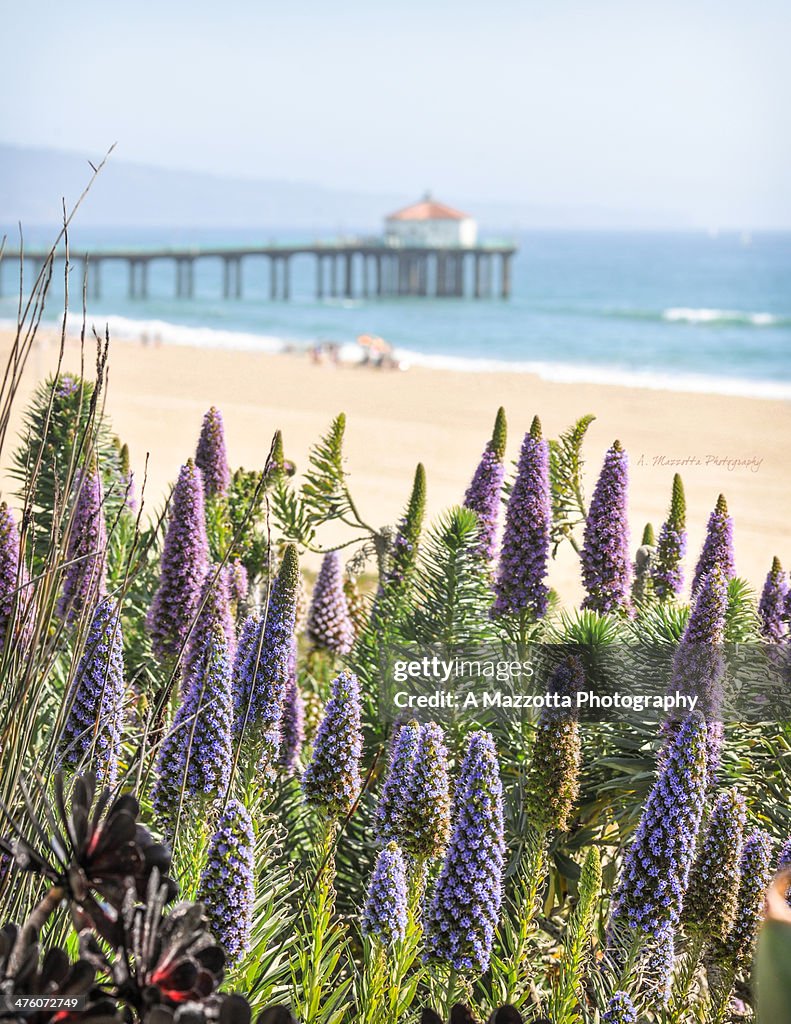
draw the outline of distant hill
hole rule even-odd
[[[372,196],[328,190],[308,183],[224,178],[198,173],[165,169],[121,161],[112,155],[91,191],[89,200],[79,214],[82,226],[124,226],[153,227],[166,225],[234,227],[261,226],[300,228],[378,225],[383,215],[402,200],[401,196]],[[54,150],[21,148],[0,144],[0,223],[7,224],[51,225],[59,220],[62,196],[71,205],[79,195],[92,174],[88,159],[96,163],[101,159]]]
[[[161,168],[124,161],[112,155],[79,215],[81,227],[265,228],[275,230],[289,229],[307,232],[379,231],[384,214],[418,198],[412,195],[331,189],[304,181],[252,180]],[[88,156],[51,149],[18,147],[0,143],[0,224],[7,230],[21,221],[23,226],[52,225],[60,222],[62,197],[71,205],[81,193],[92,172],[88,161],[98,162],[102,154]],[[474,214],[484,229],[508,233],[527,228],[619,228],[672,226],[669,218],[641,218],[624,211],[546,208],[535,205],[479,201],[474,198],[444,194],[436,182],[437,196]]]

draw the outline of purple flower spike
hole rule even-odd
[[[265,620],[248,619],[243,630],[234,672],[234,730],[236,734],[243,733],[249,747],[260,756],[259,770],[266,779],[274,781],[281,756],[281,722],[292,656],[299,570],[296,549],[293,545],[287,545],[281,565],[272,587]]]
[[[602,1024],[637,1024],[637,1013],[634,1005],[627,992],[619,991],[613,994],[609,1001],[604,1015],[602,1019]]]
[[[12,626],[12,639],[24,646],[29,641],[33,626],[30,606],[32,595],[27,569],[20,557],[20,537],[13,514],[5,502],[0,505],[0,653],[4,647],[9,626]]]
[[[407,896],[406,869],[403,855],[394,841],[378,853],[368,892],[362,922],[363,933],[388,946],[394,945],[405,937],[407,925]]]
[[[613,903],[611,936],[618,940],[620,927],[627,927],[647,940],[652,952],[662,951],[678,924],[690,871],[695,854],[707,783],[706,762],[706,725],[699,716],[689,716],[680,726],[644,807],[635,836],[625,861]],[[660,991],[665,993],[667,978],[658,978]]]
[[[746,807],[744,798],[734,788],[724,792],[717,798],[702,842],[692,869],[683,905],[683,920],[688,929],[698,932],[708,940],[717,939],[724,942],[733,925],[737,907],[744,825],[746,820]]]
[[[645,972],[648,992],[654,994],[662,1005],[667,1005],[672,995],[672,984],[675,965],[675,933],[672,926],[664,924],[653,942],[645,960]]]
[[[252,821],[248,810],[237,800],[230,800],[221,815],[209,845],[206,864],[200,879],[198,898],[205,906],[211,933],[224,949],[230,964],[237,964],[249,950],[251,942],[255,893],[254,877],[255,873],[254,836]]]
[[[655,592],[661,601],[678,595],[682,591],[684,575],[682,562],[686,551],[686,505],[683,484],[680,476],[676,474],[673,480],[671,503],[669,513],[660,531],[655,557],[652,562],[651,573]]]
[[[216,624],[209,636],[204,639],[205,652],[195,661],[183,701],[177,711],[171,728],[161,745],[157,761],[157,775],[152,796],[153,805],[165,831],[171,833],[183,793],[188,798],[216,798],[226,790],[230,780],[232,758],[231,735],[231,677],[227,641],[220,625]]]
[[[303,792],[308,803],[320,809],[329,819],[339,819],[350,812],[361,791],[360,761],[362,753],[360,690],[356,676],[342,671],[333,682],[331,696],[326,706],[324,717],[317,732],[311,760],[303,776]]]
[[[67,549],[68,566],[65,575],[62,593],[58,607],[58,615],[71,621],[78,618],[82,610],[94,607],[106,594],[106,559],[107,535],[104,514],[104,496],[100,473],[94,464],[90,469],[83,470],[77,477],[75,485],[76,499],[69,526]]]
[[[92,768],[104,785],[111,787],[116,783],[123,729],[125,689],[124,685],[123,640],[117,605],[104,599],[95,610],[82,655],[66,701],[69,710],[58,745],[57,760],[60,766],[72,772]]]
[[[766,578],[759,605],[759,611],[762,633],[766,640],[772,643],[781,643],[785,636],[785,618],[788,589],[786,578],[779,559],[774,557],[771,569]]]
[[[475,512],[479,519],[479,549],[482,556],[489,561],[494,558],[496,551],[496,538],[502,490],[505,472],[504,460],[507,430],[504,409],[499,408],[492,437],[487,444],[464,499],[464,506]]]
[[[528,791],[525,798],[525,807],[535,830],[545,833],[568,830],[580,788],[581,745],[577,710],[548,706],[541,711],[537,724],[528,777]],[[577,695],[584,687],[585,679],[583,665],[577,656],[568,656],[554,669],[547,685],[548,696],[562,700],[568,696],[576,704]]]
[[[218,571],[216,566],[209,566],[202,585],[196,610],[197,614],[189,639],[184,666],[182,693],[186,693],[190,677],[197,667],[200,659],[207,649],[207,643],[216,625],[220,626],[225,636],[229,658],[233,662],[236,646],[236,631],[231,611],[229,589],[229,575],[226,569]]]
[[[754,945],[758,929],[763,916],[764,898],[771,879],[772,840],[767,832],[756,830],[745,840],[741,859],[740,882],[734,923],[725,944],[726,952],[742,970],[752,963]]]
[[[545,582],[550,548],[551,508],[548,443],[543,439],[540,421],[535,416],[530,430],[524,438],[516,478],[508,504],[500,558],[495,585],[496,599],[492,610],[495,615],[527,615],[535,619],[543,617],[547,611],[548,589]]]
[[[493,740],[487,732],[479,731],[471,735],[456,793],[454,830],[426,917],[426,956],[447,962],[455,970],[480,975],[488,968],[501,909],[505,852],[502,795],[498,760]]]
[[[228,578],[229,594],[232,605],[235,611],[240,606],[244,605],[247,599],[249,587],[249,582],[247,570],[242,562],[238,559],[231,559],[226,568]]]
[[[296,637],[292,642],[291,653],[289,658],[288,677],[283,705],[281,724],[280,764],[287,774],[292,774],[296,771],[304,740],[304,700],[299,686],[297,674],[297,650]]]
[[[230,472],[228,464],[222,413],[215,407],[211,407],[204,417],[195,457],[195,464],[202,471],[205,496],[209,498],[226,494],[230,480]]]
[[[714,781],[719,762],[723,738],[722,715],[723,683],[726,669],[724,653],[725,629],[728,600],[726,582],[719,568],[715,568],[710,575],[701,581],[689,620],[674,657],[670,691],[699,697],[697,709],[706,719],[708,740],[707,753],[707,766],[710,783]],[[677,724],[671,721],[663,726],[665,732],[673,733]]]
[[[605,456],[604,463],[593,494],[586,522],[581,558],[583,582],[587,593],[581,607],[603,613],[627,610],[630,588],[631,561],[629,554],[629,528],[627,512],[628,488],[628,456],[619,441],[615,441]]]
[[[409,778],[405,790],[401,822],[403,834],[402,846],[405,852],[418,862],[438,858],[444,853],[450,836],[451,822],[451,805],[448,755],[443,731],[438,724],[430,722],[421,725],[418,744]]]
[[[729,514],[725,497],[721,493],[709,519],[705,541],[696,567],[692,585],[692,595],[696,593],[704,577],[709,574],[714,567],[718,566],[727,584],[735,575],[733,540],[733,523]]]
[[[378,828],[378,839],[384,844],[394,840],[401,843],[406,835],[403,826],[403,817],[406,807],[406,795],[420,736],[420,725],[415,721],[410,721],[401,726],[391,743],[391,756],[376,813],[376,820]]]
[[[340,557],[337,551],[331,551],[324,556],[314,590],[309,614],[307,630],[309,638],[316,647],[341,655],[350,653],[354,640],[354,628],[349,613],[343,586],[343,577]]]
[[[207,570],[209,553],[205,519],[202,474],[190,459],[182,468],[171,498],[168,528],[163,547],[159,585],[148,614],[147,625],[151,635],[154,652],[161,659],[176,656],[182,648],[199,606],[201,590]]]

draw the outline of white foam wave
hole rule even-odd
[[[635,370],[587,364],[490,360],[448,356],[429,355],[396,348],[396,356],[403,364],[461,372],[486,373],[530,373],[553,383],[588,383],[636,388],[782,400],[791,400],[791,383],[689,373],[677,374]]]
[[[662,319],[672,322],[682,322],[694,324],[724,325],[729,324],[747,324],[760,327],[773,326],[783,323],[785,319],[766,312],[746,312],[735,310],[727,310],[712,308],[699,308],[673,307],[663,311]]]
[[[414,366],[440,371],[479,373],[520,373],[533,374],[547,381],[559,383],[588,383],[648,389],[784,400],[791,400],[791,382],[786,382],[700,374],[646,371],[581,363],[557,363],[538,361],[517,361],[422,353],[405,348],[395,348],[394,355],[404,369]],[[307,350],[315,341],[283,339],[279,337],[211,328],[180,325],[158,320],[135,320],[112,315],[104,320],[109,326],[111,337],[122,340],[139,342],[145,337],[150,342],[193,347],[269,353]],[[362,350],[352,341],[340,345],[339,356],[344,363],[361,362]],[[75,314],[67,325],[73,330],[81,325],[81,319]]]
[[[305,348],[304,342],[290,342],[280,337],[204,327],[182,325],[156,319],[139,320],[118,316],[102,317],[101,326],[107,325],[111,337],[120,340],[203,348],[215,348],[245,351],[278,353],[293,348]],[[69,313],[67,319],[67,328],[72,331],[78,331],[82,323],[81,315]]]

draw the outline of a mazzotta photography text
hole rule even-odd
[[[673,694],[660,695],[627,693],[597,694],[589,690],[581,691],[573,695],[508,693],[498,689],[461,692],[449,690],[436,690],[430,693],[414,694],[406,690],[396,691],[393,696],[395,707],[400,710],[409,709],[425,709],[484,710],[489,709],[516,710],[543,709],[547,708],[581,710],[618,710],[633,711],[638,714],[648,710],[695,712],[700,698],[696,695],[685,695],[677,691]]]

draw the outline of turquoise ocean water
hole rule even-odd
[[[315,300],[315,262],[306,256],[292,259],[292,301],[268,301],[269,263],[252,258],[244,265],[244,298],[223,301],[220,262],[207,260],[196,263],[196,298],[175,300],[173,264],[152,263],[147,301],[128,299],[126,266],[109,263],[102,267],[102,298],[89,303],[89,321],[101,326],[106,320],[119,340],[158,336],[170,343],[270,350],[320,341],[336,341],[351,358],[355,338],[362,333],[379,334],[393,344],[404,362],[483,372],[493,369],[536,372],[549,379],[601,381],[688,390],[791,398],[791,233],[708,234],[537,232],[518,235],[511,301],[441,299]],[[129,231],[73,232],[72,249],[270,242],[269,234],[259,231]],[[5,263],[0,319],[14,318],[17,300],[11,295],[17,270]],[[58,289],[54,288],[46,318],[54,321],[60,314]],[[26,233],[29,248],[52,237],[41,230]],[[277,241],[292,241],[298,236],[278,235]]]

